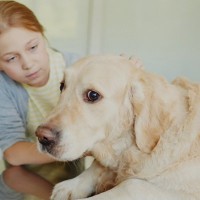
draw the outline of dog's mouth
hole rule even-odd
[[[55,142],[51,142],[44,140],[39,140],[38,138],[38,140],[40,144],[40,148],[42,152],[46,152],[54,156],[56,156],[57,153],[55,152],[54,148],[56,144]]]

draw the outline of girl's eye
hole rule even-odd
[[[84,97],[85,95],[84,100],[88,102],[93,103],[101,99],[103,97],[97,92],[92,90],[88,90],[85,94]]]
[[[37,49],[38,45],[39,44],[31,46],[30,50],[32,51],[36,49]]]
[[[60,83],[60,91],[62,92],[65,88],[65,82],[64,81]]]
[[[16,58],[14,55],[12,58],[11,56],[8,60],[7,58],[7,62],[11,62],[15,60]]]

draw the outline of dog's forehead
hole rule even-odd
[[[128,60],[120,56],[90,56],[80,60],[77,62],[67,70],[66,77],[67,85],[75,92],[75,88],[80,92],[87,91],[85,90],[91,89],[95,90],[107,96],[111,96],[118,93],[123,92],[129,82],[130,78],[129,79],[130,73],[130,68],[132,68],[131,64]]]
[[[76,76],[84,76],[84,77],[88,76],[92,77],[91,76],[98,78],[107,77],[112,76],[113,78],[117,76],[122,76],[128,73],[131,63],[126,59],[120,56],[106,56],[103,55],[99,56],[90,56],[82,59],[76,63],[75,64],[73,67],[74,69],[74,73],[76,73]]]

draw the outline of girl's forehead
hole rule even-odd
[[[10,27],[12,28],[8,28],[7,30],[0,34],[0,39],[1,41],[6,40],[21,41],[29,39],[35,37],[43,37],[41,33],[40,32],[36,32],[26,29],[22,27]]]
[[[27,45],[32,41],[41,39],[42,38],[43,38],[42,34],[40,32],[36,32],[23,28],[17,27],[12,28],[14,27],[8,29],[1,34],[0,35],[0,56],[8,51],[16,51],[14,50],[23,47]]]

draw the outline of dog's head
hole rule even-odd
[[[169,113],[169,109],[173,109],[173,103],[166,94],[170,86],[161,78],[148,73],[142,69],[134,66],[130,59],[119,56],[91,56],[82,59],[66,70],[61,90],[61,97],[58,104],[44,123],[38,127],[36,134],[40,143],[40,149],[47,152],[53,156],[60,160],[73,160],[82,156],[86,153],[92,151],[95,145],[101,142],[110,142],[121,137],[125,133],[129,132],[134,135],[134,141],[141,151],[148,153],[155,147],[164,129],[170,122],[173,117]]]

